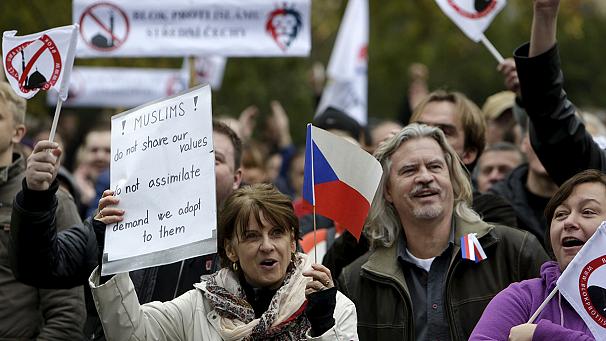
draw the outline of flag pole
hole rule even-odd
[[[527,323],[533,323],[534,321],[550,300],[551,300],[558,290],[557,284],[556,286],[546,298],[543,302],[537,309],[533,315],[532,315]]]
[[[63,102],[60,95],[59,94],[52,125],[51,130],[49,136],[49,141],[53,143],[54,139],[59,118],[62,105]]]
[[[316,232],[317,228],[316,227],[316,215],[315,192],[315,188],[314,165],[314,160],[313,137],[313,127],[310,123],[309,127],[310,141],[310,147],[309,145],[310,150],[311,170],[311,186],[312,192],[313,224],[313,232],[314,254],[314,263],[318,264],[317,263],[317,253]]]
[[[481,37],[481,41],[483,44],[489,51],[494,57],[498,62],[500,64],[504,63],[504,59],[494,46],[486,37],[482,32]]]
[[[193,56],[189,56],[188,58],[187,56],[189,63],[189,71],[188,69],[190,79],[189,80],[189,87],[191,88],[195,86],[196,84],[196,76],[195,61],[195,57]]]

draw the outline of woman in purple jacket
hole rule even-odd
[[[470,340],[594,340],[593,336],[581,318],[572,307],[559,293],[551,299],[532,324],[527,322],[531,316],[555,287],[559,276],[588,239],[592,236],[602,221],[606,220],[606,174],[596,170],[585,170],[574,176],[563,184],[546,206],[545,214],[550,226],[546,232],[549,238],[546,242],[548,249],[557,261],[546,262],[541,269],[541,278],[532,279],[512,284],[492,299],[472,333]]]

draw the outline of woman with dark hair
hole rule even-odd
[[[357,340],[357,321],[355,308],[352,302],[335,289],[329,269],[311,261],[306,255],[296,252],[296,242],[299,232],[298,220],[294,214],[291,201],[271,185],[258,184],[237,189],[226,201],[219,215],[218,236],[219,253],[224,267],[215,274],[204,276],[194,289],[169,302],[156,302],[140,305],[128,274],[118,274],[100,286],[99,270],[94,271],[90,282],[95,301],[108,340],[296,340]],[[107,196],[99,202],[102,219],[121,219],[122,212],[108,205],[116,203],[114,197]]]
[[[556,286],[557,279],[589,238],[594,234],[598,227],[606,218],[606,174],[596,170],[586,170],[577,174],[564,183],[547,204],[544,214],[550,224],[546,232],[547,249],[557,261],[546,262],[541,268],[541,277],[512,284],[492,299],[472,333],[470,340],[593,340],[593,335],[571,305],[558,292],[558,297],[551,299],[532,324],[526,322]]]

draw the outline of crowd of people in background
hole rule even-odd
[[[386,120],[370,116],[366,127],[338,108],[330,107],[313,118],[313,124],[356,144],[379,160],[384,173],[360,240],[327,217],[315,216],[302,199],[305,158],[304,146],[294,144],[291,127],[287,109],[274,100],[264,123],[256,106],[246,107],[238,117],[214,117],[213,124],[219,253],[115,276],[100,276],[105,226],[123,219],[118,199],[110,189],[111,135],[108,119],[97,123],[78,140],[71,130],[59,131],[54,143],[46,141],[50,125],[42,119],[26,118],[26,101],[16,96],[7,83],[0,83],[0,261],[0,339],[89,340],[207,340],[265,339],[380,340],[591,340],[595,337],[562,296],[550,303],[534,324],[526,323],[571,260],[569,249],[583,245],[606,217],[606,117],[576,108],[565,93],[556,39],[558,0],[535,0],[531,39],[497,67],[505,84],[479,106],[461,92],[428,88],[428,69],[420,64],[411,65],[409,91],[400,114]],[[474,234],[487,258],[473,263],[461,258],[461,237]],[[73,151],[69,168],[65,166],[65,151]],[[323,264],[311,264],[315,256]]]

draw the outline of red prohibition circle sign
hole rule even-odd
[[[89,6],[83,11],[79,21],[79,32],[81,37],[90,48],[100,51],[107,52],[115,50],[124,44],[128,37],[130,28],[127,15],[122,9],[111,3],[107,2],[100,2]],[[118,18],[123,21],[125,30],[120,37],[114,31],[114,21]],[[99,30],[92,37],[86,34],[91,29],[90,26]],[[109,14],[108,20],[99,16],[104,8]],[[85,22],[86,19],[92,20],[93,24],[87,24],[88,20]],[[114,16],[116,12],[118,16]]]
[[[597,308],[604,309],[605,307],[596,307],[595,303],[592,299],[591,291],[588,285],[589,278],[594,271],[600,267],[606,265],[606,255],[602,255],[589,262],[583,269],[579,277],[579,292],[583,307],[592,319],[599,325],[604,328],[606,328],[606,312],[602,312]]]
[[[447,0],[447,2],[456,12],[465,17],[471,19],[479,19],[487,15],[494,10],[497,4],[497,0],[492,0],[482,11],[478,12],[473,12],[466,10],[460,6],[453,0]]]
[[[56,84],[61,74],[62,68],[62,62],[60,53],[55,43],[48,35],[44,34],[39,38],[35,40],[25,42],[17,46],[7,53],[5,63],[8,74],[18,81],[20,91],[26,93],[40,89],[46,91]],[[52,71],[50,79],[35,89],[27,89],[25,86],[29,73],[36,64],[36,63],[45,51],[49,51],[53,60]],[[30,45],[37,41],[41,41],[42,45],[31,57],[20,74],[15,68],[12,63],[15,56],[21,52]]]

